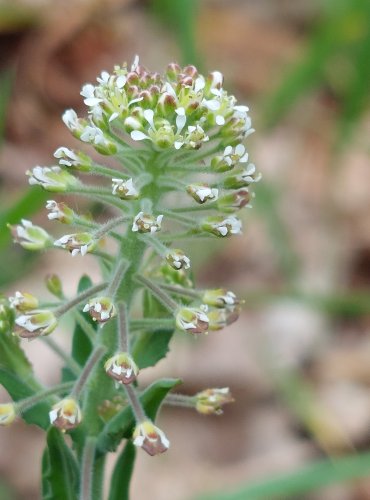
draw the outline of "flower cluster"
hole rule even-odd
[[[48,280],[48,289],[61,301],[53,308],[49,308],[31,294],[17,291],[8,301],[15,316],[15,336],[28,339],[48,335],[57,327],[59,316],[77,307],[78,323],[92,345],[90,355],[77,370],[75,360],[71,363],[75,378],[71,392],[52,407],[49,415],[51,424],[66,432],[79,425],[86,408],[96,410],[96,415],[88,414],[86,426],[93,418],[96,431],[102,424],[98,409],[103,404],[102,397],[112,400],[117,391],[124,391],[136,423],[132,441],[152,456],[168,450],[169,441],[162,431],[147,417],[144,398],[139,397],[136,386],[140,368],[148,366],[147,357],[157,360],[166,355],[168,343],[142,341],[141,333],[158,335],[171,329],[196,336],[224,328],[238,319],[241,301],[227,289],[201,290],[194,288],[190,273],[191,259],[175,242],[192,237],[222,238],[241,234],[242,222],[236,213],[251,204],[253,186],[261,177],[252,163],[242,141],[253,132],[248,107],[238,104],[236,98],[224,89],[222,73],[215,71],[203,77],[194,66],[182,67],[172,62],[163,75],[147,70],[136,57],[133,64],[115,67],[112,73],[103,71],[95,83],[82,86],[81,96],[88,109],[87,118],[80,118],[72,108],[64,113],[63,121],[75,138],[95,149],[91,158],[87,153],[60,146],[54,153],[56,164],[49,167],[37,166],[27,172],[30,184],[40,186],[47,191],[93,198],[118,214],[103,223],[71,209],[65,202],[47,200],[47,218],[73,227],[55,240],[42,228],[27,220],[11,228],[14,240],[26,249],[37,250],[51,248],[65,250],[73,256],[92,254],[101,259],[104,281],[69,300],[64,296],[59,279],[54,276]],[[221,413],[221,406],[232,401],[229,389],[224,388],[204,390],[191,399],[195,408],[202,414]],[[132,318],[131,305],[139,289],[145,290],[141,317]],[[0,424],[10,423],[14,416],[10,405],[0,407]],[[118,245],[107,254],[99,243],[102,238],[112,238]],[[99,177],[99,181],[90,185],[78,177],[81,172]],[[98,163],[98,154],[112,156],[109,167]],[[143,354],[140,349],[162,349]],[[155,308],[147,295],[155,299]]]

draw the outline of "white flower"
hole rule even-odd
[[[78,117],[76,113],[73,109],[70,109],[65,111],[62,117],[62,119],[65,124],[72,132],[77,130],[80,129],[80,125]]]
[[[48,200],[46,204],[46,209],[50,211],[47,216],[49,220],[57,220],[61,222],[66,224],[70,224],[73,220],[74,214],[73,210],[66,205],[66,204],[62,202],[58,203],[54,200]]]
[[[96,87],[91,84],[85,84],[82,88],[80,95],[81,95],[85,98],[84,101],[85,104],[92,107],[97,105],[103,101],[103,99],[95,97],[95,93]]]
[[[176,325],[179,329],[189,333],[196,334],[207,333],[209,325],[209,319],[206,313],[208,309],[207,305],[202,304],[199,308],[188,307],[184,307],[180,309],[177,313],[176,318]]]
[[[29,177],[29,185],[40,185],[46,190],[54,192],[61,192],[66,191],[69,187],[73,187],[79,182],[73,175],[57,166],[50,167],[46,167],[36,166],[30,171],[25,172]]]
[[[129,384],[133,382],[136,378],[139,372],[137,365],[129,354],[125,352],[120,352],[107,360],[104,365],[107,374],[112,378],[118,382],[124,384]]]
[[[109,297],[101,296],[90,299],[88,303],[83,307],[83,312],[88,312],[93,320],[100,323],[104,323],[110,319],[116,316],[116,309],[112,301]]]
[[[241,234],[241,229],[242,225],[240,220],[237,217],[231,216],[224,218],[221,216],[210,216],[205,219],[201,225],[202,229],[215,235],[224,237],[233,234]]]
[[[166,256],[167,263],[168,262],[171,267],[177,270],[184,269],[189,269],[190,267],[190,259],[186,256],[182,250],[178,249],[170,249]]]
[[[81,410],[76,400],[72,398],[65,398],[53,406],[49,414],[50,423],[63,431],[72,429],[78,426],[82,419]]]
[[[208,200],[216,201],[218,197],[218,189],[212,188],[206,184],[199,183],[195,184],[187,185],[187,192],[192,196],[194,200],[201,204],[205,203]]]
[[[145,233],[147,232],[154,233],[161,230],[161,223],[164,215],[159,215],[155,217],[149,214],[145,214],[144,212],[140,212],[135,216],[132,228],[132,232],[138,232]]]
[[[79,159],[76,153],[72,150],[65,147],[59,147],[54,153],[54,157],[61,160],[58,161],[60,165],[68,166],[70,167],[75,165],[79,163]]]
[[[42,227],[34,225],[31,221],[22,218],[21,223],[22,225],[13,226],[9,225],[14,241],[19,244],[24,248],[28,250],[39,250],[44,249],[50,246],[52,241],[50,236]]]
[[[16,291],[14,297],[9,297],[9,301],[10,307],[19,311],[29,311],[37,309],[39,305],[39,302],[37,298],[31,294],[27,293],[23,293],[19,291]]]
[[[112,194],[118,196],[123,199],[137,199],[139,195],[138,190],[134,187],[133,183],[133,179],[131,178],[127,180],[116,178],[112,178]]]
[[[96,245],[96,241],[90,233],[76,233],[74,234],[64,235],[59,239],[54,242],[54,246],[63,248],[68,250],[71,254],[73,256],[80,254],[83,256],[92,251]]]
[[[224,151],[223,158],[224,156],[225,161],[229,166],[234,165],[239,162],[242,163],[246,163],[248,160],[248,154],[244,145],[243,144],[239,144],[234,148],[230,147],[232,146],[227,146]]]
[[[149,455],[153,456],[164,452],[168,449],[170,445],[169,441],[162,430],[157,427],[151,422],[148,420],[137,425],[134,431],[133,436],[134,440],[133,441],[134,445],[143,448]]]
[[[40,336],[45,336],[49,334],[56,328],[57,324],[57,320],[55,316],[52,311],[44,310],[33,310],[27,314],[21,315],[16,318],[15,323],[20,328],[16,328],[14,335],[23,338],[31,339]]]

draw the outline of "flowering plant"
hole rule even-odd
[[[47,201],[48,218],[74,228],[56,240],[42,228],[26,220],[11,228],[14,240],[28,250],[61,249],[78,258],[92,253],[100,262],[102,281],[93,285],[88,277],[82,277],[77,295],[71,299],[65,296],[60,278],[56,275],[46,277],[47,288],[59,301],[49,306],[28,292],[16,291],[13,297],[2,299],[0,306],[0,381],[14,401],[0,405],[0,425],[9,425],[18,415],[47,431],[47,445],[43,455],[43,498],[101,499],[105,455],[126,439],[127,443],[118,459],[111,480],[110,499],[126,498],[136,447],[140,447],[152,456],[165,452],[171,444],[164,432],[154,424],[161,403],[192,407],[204,414],[219,414],[223,405],[233,400],[228,388],[207,389],[193,396],[169,393],[180,381],[162,378],[144,389],[137,380],[140,371],[154,365],[167,354],[169,343],[174,331],[195,336],[222,329],[238,318],[240,302],[233,292],[224,289],[196,290],[189,274],[191,259],[177,244],[189,238],[221,238],[241,234],[241,220],[234,214],[251,203],[251,186],[260,179],[241,141],[253,132],[247,106],[238,105],[235,97],[223,89],[223,76],[217,71],[203,77],[194,66],[181,67],[172,62],[163,76],[146,70],[136,58],[131,66],[115,67],[112,75],[104,71],[97,79],[97,85],[85,84],[80,92],[88,109],[88,118],[79,118],[73,109],[66,111],[62,119],[75,138],[93,147],[98,154],[91,157],[84,152],[60,146],[54,154],[58,164],[51,167],[37,166],[27,172],[30,183],[51,192],[87,197],[110,207],[118,214],[102,224],[78,213],[64,202]],[[60,384],[47,389],[37,380],[21,347],[21,339],[43,341],[58,353],[65,363]],[[61,350],[53,340],[60,318],[67,313],[73,314],[76,323],[70,355]],[[116,167],[107,167],[94,159],[101,154],[116,159]],[[140,291],[142,299],[141,314],[133,312],[133,300]],[[102,241],[109,238],[116,243],[108,253],[103,249]],[[85,184],[84,175],[97,176],[100,182]],[[63,432],[68,432],[72,440],[72,448],[64,441]]]

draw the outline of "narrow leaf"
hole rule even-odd
[[[136,456],[136,447],[129,439],[116,462],[114,470],[111,478],[109,500],[129,500],[129,489]]]

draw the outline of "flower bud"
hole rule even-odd
[[[70,109],[65,111],[62,117],[62,119],[65,124],[75,137],[79,138],[82,131],[86,122],[87,121],[79,118],[78,117],[76,113],[73,109]]]
[[[205,91],[208,92],[212,89],[221,89],[223,84],[224,78],[222,73],[218,71],[214,71],[209,74],[206,81],[206,86]]]
[[[162,94],[158,100],[157,106],[156,110],[164,117],[168,117],[168,118],[174,115],[176,107],[177,107],[175,97],[169,93],[162,93]]]
[[[19,327],[15,329],[14,335],[21,338],[32,339],[41,336],[49,335],[57,326],[57,320],[53,312],[48,310],[34,310],[28,314],[22,315],[16,318],[15,323]]]
[[[224,187],[228,189],[235,189],[244,187],[248,187],[250,184],[258,182],[261,178],[261,174],[257,174],[255,164],[250,164],[244,169],[240,169],[234,170],[232,175],[228,176],[224,179]]]
[[[232,213],[247,206],[250,200],[250,194],[247,188],[242,188],[238,190],[224,196],[220,197],[217,201],[217,206],[221,212]]]
[[[60,278],[55,274],[51,274],[46,277],[45,282],[47,288],[51,294],[59,298],[63,298],[64,293],[63,295],[62,284]]]
[[[233,323],[238,320],[240,313],[240,307],[236,306],[237,307],[232,307],[214,309],[208,312],[209,322],[209,330],[213,331],[220,330]]]
[[[173,80],[176,81],[178,77],[181,72],[181,67],[176,63],[171,63],[167,65],[166,75],[169,80]]]
[[[230,216],[226,218],[222,216],[210,216],[203,220],[200,226],[203,231],[209,232],[217,236],[222,237],[228,236],[234,234],[241,234],[241,221],[237,218],[233,216]]]
[[[190,259],[185,255],[181,249],[172,249],[166,254],[166,259],[168,263],[172,268],[177,270],[184,269],[189,269],[190,267]]]
[[[112,194],[118,196],[119,198],[127,200],[136,199],[139,197],[139,191],[134,187],[132,178],[125,180],[116,178],[112,178]]]
[[[92,162],[91,158],[82,152],[76,152],[68,148],[64,147],[59,147],[54,153],[54,157],[58,159],[61,166],[66,167],[72,167],[80,171],[84,171],[86,172],[90,171],[91,166]]]
[[[46,209],[49,210],[48,216],[47,216],[49,220],[57,220],[62,223],[67,224],[71,224],[73,220],[74,216],[74,211],[70,208],[63,202],[58,203],[53,200],[48,200],[46,205]]]
[[[213,200],[213,201],[217,200],[218,196],[218,189],[209,187],[206,183],[197,183],[188,185],[186,189],[188,194],[193,197],[193,198],[197,203],[202,204],[209,200]]]
[[[16,417],[15,407],[13,403],[8,403],[6,404],[0,404],[0,426],[6,426],[12,424]]]
[[[151,421],[147,420],[142,422],[136,426],[133,435],[133,441],[134,445],[140,447],[152,456],[165,452],[170,447],[170,443],[165,435],[162,430],[155,426]]]
[[[90,299],[88,303],[83,307],[83,312],[88,312],[93,320],[100,323],[104,323],[116,316],[116,309],[111,299],[112,298],[102,296]]]
[[[223,413],[222,406],[226,404],[234,402],[234,398],[232,396],[228,387],[223,388],[211,388],[200,392],[195,396],[196,400],[196,409],[199,413],[203,414],[208,415],[214,414],[219,415]]]
[[[132,230],[133,232],[148,233],[146,232],[154,233],[161,230],[161,223],[164,215],[160,215],[156,217],[149,214],[145,214],[144,212],[139,212],[135,217],[133,223]]]
[[[41,185],[45,190],[53,192],[65,192],[70,188],[75,186],[80,182],[74,176],[65,170],[62,170],[59,166],[47,167],[36,166],[30,171],[29,169],[26,173],[29,177],[29,185]]]
[[[10,228],[14,241],[19,244],[24,248],[28,250],[39,250],[47,248],[52,245],[52,241],[50,236],[44,229],[39,226],[33,225],[32,222],[25,219],[21,219],[22,225],[13,226],[9,225],[7,226]]]
[[[77,233],[63,236],[58,240],[54,241],[54,246],[60,247],[68,250],[71,254],[73,256],[80,254],[83,256],[90,252],[94,249],[96,245],[96,241],[90,233]]]
[[[160,127],[155,131],[150,131],[150,135],[154,143],[159,147],[163,149],[169,147],[173,145],[175,141],[175,135],[171,126],[167,124]]]
[[[65,398],[53,406],[51,411],[49,413],[50,423],[54,426],[64,431],[72,429],[77,427],[81,421],[82,417],[80,408],[77,401],[71,398]]]
[[[240,303],[236,296],[232,291],[228,291],[225,289],[215,289],[213,290],[206,290],[203,295],[202,300],[205,304],[219,308],[232,307]]]
[[[196,334],[207,333],[209,326],[209,319],[206,313],[208,309],[206,305],[202,305],[198,308],[186,307],[181,308],[177,313],[176,318],[176,325],[179,329],[189,333]]]
[[[109,376],[118,382],[124,384],[129,384],[133,382],[136,378],[139,372],[137,365],[129,354],[125,352],[121,352],[106,360],[104,367],[108,376]]]
[[[10,306],[20,312],[30,311],[35,309],[39,306],[39,302],[37,298],[31,294],[27,293],[23,293],[19,291],[16,291],[14,297],[9,297]]]

